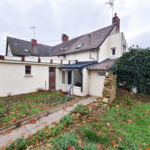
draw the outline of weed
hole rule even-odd
[[[54,144],[57,150],[58,149],[65,150],[69,147],[74,146],[76,150],[77,148],[79,150],[80,149],[78,145],[78,140],[75,133],[67,133],[65,134],[61,137],[57,138],[57,139]]]
[[[56,107],[58,105],[55,103],[53,103],[53,106]]]
[[[82,114],[89,114],[90,112],[90,110],[86,107],[80,104],[78,104],[71,112],[71,114],[74,113],[78,112]]]
[[[74,120],[74,117],[70,115],[66,115],[68,116],[64,116],[60,121],[63,125],[67,125],[71,124]]]
[[[59,124],[61,125],[57,125],[51,132],[50,135],[54,136],[56,134],[60,133],[63,127],[63,124]]]
[[[97,144],[90,143],[86,145],[84,145],[83,149],[86,150],[98,150],[97,146],[95,145]]]

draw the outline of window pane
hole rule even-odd
[[[62,84],[65,84],[65,71],[62,71]]]
[[[126,46],[123,46],[123,53],[127,52],[126,51]]]
[[[115,49],[112,49],[112,55],[115,55]]]
[[[31,74],[31,66],[26,66],[25,69],[25,74]]]
[[[98,76],[106,76],[106,72],[98,72]]]
[[[54,68],[49,68],[49,72],[54,72],[55,71]]]

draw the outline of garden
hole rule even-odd
[[[106,150],[116,150],[114,149],[123,150],[150,150],[150,141],[149,143],[150,135],[150,96],[141,94],[136,94],[129,92],[125,90],[119,89],[117,94],[117,98],[110,104],[105,107],[102,103],[102,98],[100,98],[96,101],[86,106],[79,104],[71,111],[69,115],[65,116],[58,122],[54,122],[52,125],[48,126],[41,130],[39,130],[37,134],[26,139],[24,137],[20,138],[13,142],[7,147],[6,146],[5,150],[17,149],[15,150],[33,149],[38,150],[42,149],[59,150]]]
[[[9,125],[14,122],[17,122],[19,119],[28,117],[34,114],[36,114],[46,110],[52,107],[55,107],[64,103],[66,98],[66,95],[60,92],[52,91],[38,91],[40,92],[36,92],[27,94],[12,96],[4,97],[6,98],[1,97],[0,100],[0,127]],[[68,100],[69,102],[71,99],[71,97],[69,97]]]

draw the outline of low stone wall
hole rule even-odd
[[[104,83],[104,86],[102,94],[103,100],[105,103],[111,103],[116,97],[116,76],[110,75],[112,76],[106,76]]]

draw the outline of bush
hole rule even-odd
[[[82,114],[86,114],[90,113],[90,110],[84,106],[80,104],[78,104],[71,112],[71,114],[77,112],[81,113]]]
[[[150,50],[148,49],[142,49],[142,50],[137,47],[137,49],[130,48],[130,52],[128,53],[122,54],[124,55],[117,60],[116,60],[114,64],[111,68],[112,72],[117,75],[117,82],[120,83],[126,81],[125,85],[124,83],[124,88],[128,90],[130,90],[136,86],[139,93],[150,94],[150,56]]]
[[[74,117],[70,115],[66,115],[68,116],[64,116],[60,121],[63,125],[68,125],[72,123],[74,119]]]

